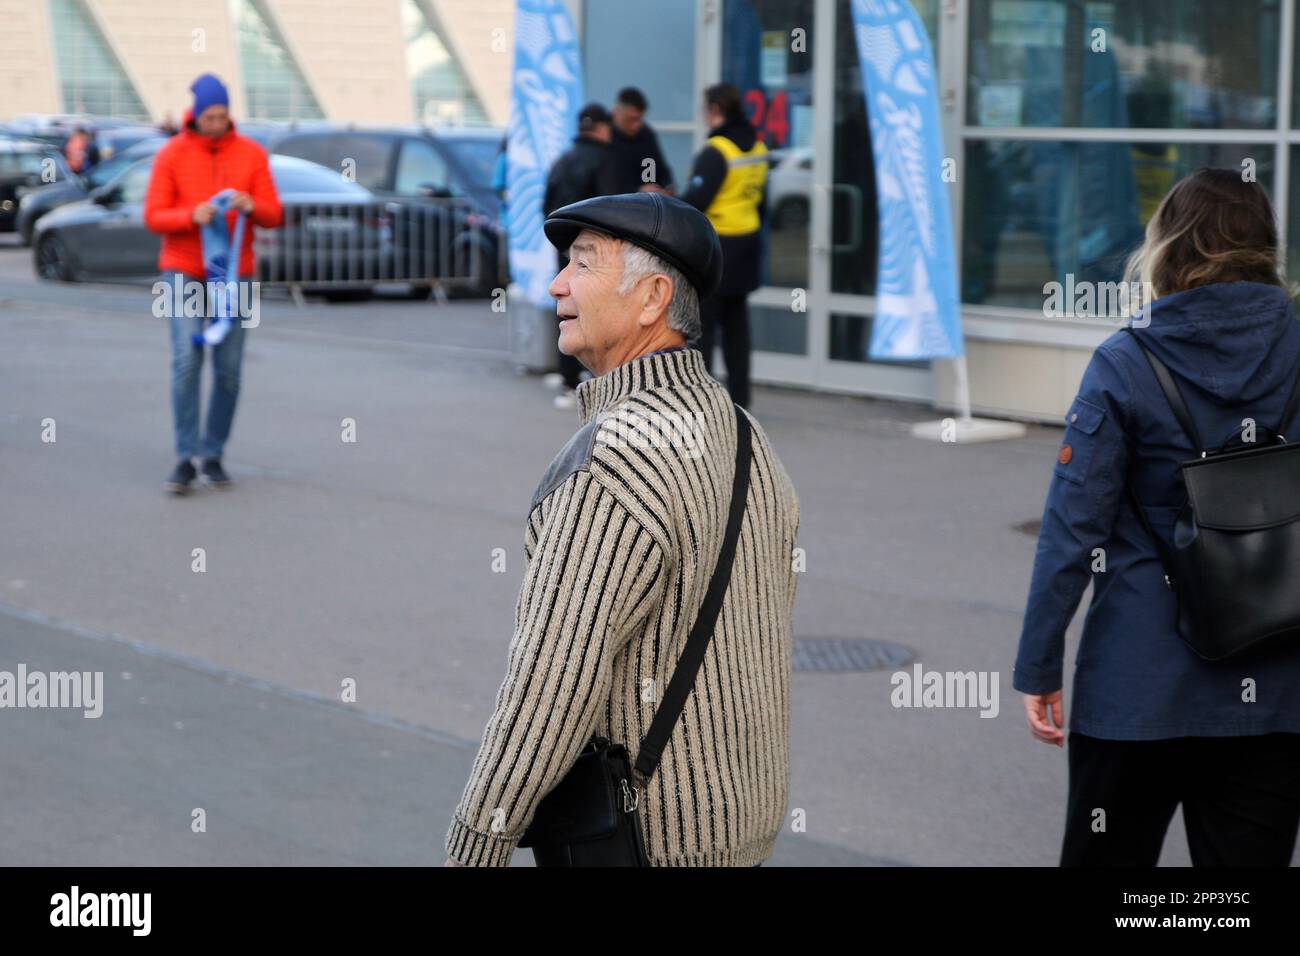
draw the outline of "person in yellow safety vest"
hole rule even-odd
[[[728,389],[733,401],[747,409],[750,404],[750,338],[747,296],[760,285],[761,261],[761,230],[765,216],[769,156],[754,127],[744,115],[739,91],[732,84],[717,84],[704,91],[704,116],[712,134],[695,159],[684,200],[703,211],[718,233],[722,249],[723,267],[721,285],[715,294],[701,303],[702,336],[698,344],[711,374],[714,337],[720,329]]]

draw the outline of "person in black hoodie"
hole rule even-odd
[[[739,91],[732,84],[719,84],[704,90],[704,114],[712,133],[695,160],[684,200],[704,211],[720,237],[723,256],[722,284],[714,295],[701,303],[702,335],[699,344],[711,373],[715,328],[721,328],[728,389],[734,402],[746,408],[750,405],[750,341],[747,297],[761,282],[761,229],[765,217],[768,158],[766,147],[743,112]]]
[[[601,104],[592,102],[583,107],[578,116],[578,133],[570,149],[560,156],[550,169],[543,199],[543,212],[546,217],[559,208],[585,199],[622,192],[610,143],[612,135],[612,116]],[[575,392],[582,369],[579,360],[560,351],[558,363],[564,382],[564,393],[555,397],[557,407],[572,409],[575,405]],[[557,252],[557,271],[563,271],[569,260],[563,250]]]
[[[618,163],[619,192],[632,192],[658,189],[672,194],[674,187],[671,168],[664,156],[655,132],[644,118],[648,108],[648,102],[643,92],[634,87],[624,87],[617,95],[613,113],[612,147]]]

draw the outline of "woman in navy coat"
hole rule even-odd
[[[1023,693],[1031,734],[1047,743],[1064,746],[1063,660],[1065,631],[1090,580],[1093,592],[1076,658],[1069,727],[1069,792],[1061,865],[1156,865],[1173,811],[1181,804],[1194,865],[1288,865],[1300,822],[1300,638],[1213,663],[1199,657],[1178,637],[1175,595],[1166,584],[1156,548],[1124,488],[1128,480],[1155,533],[1171,546],[1175,519],[1187,496],[1177,465],[1196,457],[1135,338],[1172,370],[1200,434],[1213,450],[1242,439],[1248,429],[1273,429],[1300,441],[1300,421],[1279,422],[1300,368],[1300,329],[1279,270],[1276,219],[1262,184],[1243,182],[1237,171],[1201,169],[1177,184],[1151,218],[1144,243],[1129,262],[1129,279],[1145,282],[1154,298],[1130,324],[1097,347],[1069,410],[1045,506],[1012,684]]]

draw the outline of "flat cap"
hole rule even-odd
[[[705,215],[693,206],[677,198],[656,192],[638,192],[592,198],[557,208],[544,222],[545,235],[560,251],[566,251],[580,232],[588,229],[630,242],[655,254],[682,272],[695,288],[701,300],[713,294],[721,283],[722,253],[717,233]]]

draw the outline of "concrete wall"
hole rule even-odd
[[[232,25],[225,0],[186,0],[185,4],[132,0],[96,0],[87,5],[153,119],[161,119],[169,113],[178,120],[193,100],[188,86],[199,73],[213,72],[227,83],[231,93],[233,113],[237,118],[244,110]]]
[[[323,113],[330,118],[360,120],[377,123],[410,122],[414,119],[413,101],[409,87],[397,0],[375,3],[322,3],[317,0],[272,0],[268,5]]]
[[[61,110],[57,78],[54,68],[52,39],[46,20],[46,5],[25,0],[0,0],[0,79],[0,119],[31,112],[53,112]]]
[[[333,120],[366,122],[412,122],[414,106],[406,65],[399,0],[265,0],[259,5],[276,27],[326,116]],[[245,100],[228,0],[88,0],[86,6],[153,119],[160,120],[170,112],[177,120],[192,99],[187,86],[199,73],[214,72],[229,85],[235,118],[244,113]],[[513,0],[417,0],[442,32],[443,38],[493,123],[504,124],[508,118],[510,73],[513,50]],[[0,0],[0,121],[24,112],[63,112],[47,5],[43,0]]]

